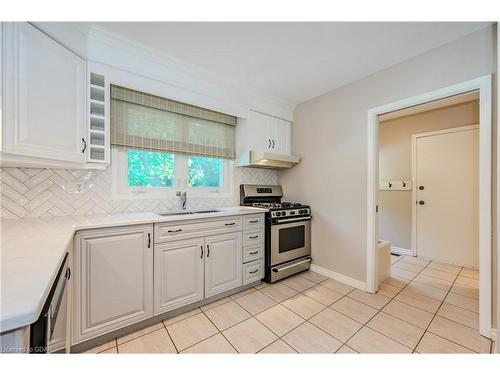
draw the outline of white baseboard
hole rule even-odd
[[[359,289],[366,292],[366,283],[350,277],[344,275],[327,269],[311,263],[311,271],[315,272],[351,286],[355,288]]]
[[[413,251],[411,249],[407,249],[394,246],[391,246],[391,253],[395,253],[395,254],[412,256],[413,255]]]

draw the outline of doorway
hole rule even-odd
[[[413,191],[412,228],[412,243],[413,255],[449,264],[474,268],[479,268],[479,125],[474,125],[412,135],[412,178],[415,183]]]
[[[478,90],[480,106],[479,113],[479,267],[481,271],[479,277],[479,330],[481,335],[491,338],[491,292],[492,288],[491,263],[491,167],[492,163],[491,152],[491,102],[492,98],[491,75],[482,77],[402,100],[368,110],[367,121],[367,155],[368,159],[367,176],[367,273],[366,290],[374,294],[377,290],[377,268],[378,232],[378,190],[379,186],[378,165],[378,150],[379,115],[385,114],[454,96]]]

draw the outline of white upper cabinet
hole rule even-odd
[[[253,151],[262,151],[283,154],[290,154],[290,122],[258,112],[250,111],[249,119],[241,124],[241,128],[236,130],[246,133],[249,137],[245,137],[248,139],[247,149]]]
[[[250,152],[262,154],[267,153],[291,156],[291,122],[272,116],[251,110],[247,119],[239,119],[236,132],[237,165],[245,166],[252,164],[250,158]]]
[[[85,163],[88,146],[86,118],[87,97],[86,92],[87,83],[86,62],[82,59],[28,23],[3,23],[2,42],[4,88],[2,94],[3,119],[2,123],[3,133],[2,157],[6,154],[20,156],[42,158],[54,161],[74,163]]]

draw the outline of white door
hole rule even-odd
[[[479,261],[479,129],[468,127],[448,132],[425,136],[417,136],[415,145],[416,161],[415,170],[416,176],[416,247],[417,255],[458,265],[478,267]]]
[[[207,298],[242,285],[242,236],[241,232],[210,236],[205,238],[206,249],[205,268],[205,298]]]
[[[131,227],[94,230],[78,234],[75,240],[75,249],[74,314],[74,342],[82,341],[117,329],[147,318],[153,316],[153,245],[151,241],[152,225],[140,225]]]
[[[84,141],[86,134],[86,62],[82,59],[28,23],[4,23],[5,47],[5,76],[5,128],[4,151],[8,153],[74,162],[85,162]]]
[[[204,299],[204,238],[195,238],[194,239],[184,240],[158,244],[155,244],[155,251],[154,263],[155,275],[154,290],[155,298],[154,307],[155,314],[171,310]]]

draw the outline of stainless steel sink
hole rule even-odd
[[[222,210],[210,209],[202,209],[198,210],[181,211],[165,212],[158,212],[157,214],[161,216],[167,216],[186,215],[195,214],[210,213],[214,213],[219,212]]]
[[[182,215],[186,215],[193,214],[193,212],[189,211],[178,211],[176,212],[161,212],[157,213],[158,215],[163,216],[171,216]]]
[[[198,210],[193,210],[192,213],[198,213],[196,214],[205,213],[212,213],[221,212],[221,210],[213,209],[202,209]]]

